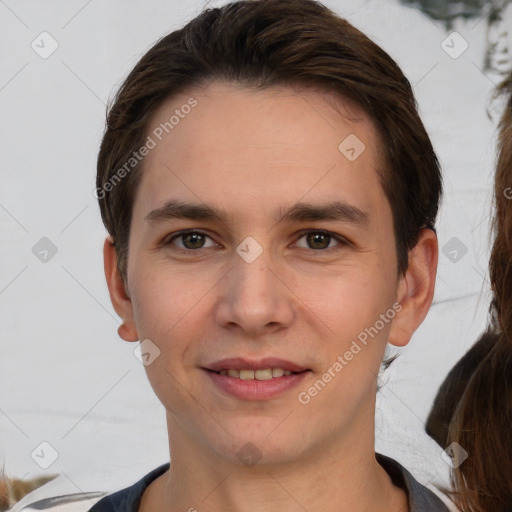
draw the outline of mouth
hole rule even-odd
[[[208,371],[222,376],[226,376],[243,380],[253,380],[264,381],[302,373],[309,371],[307,370],[296,372],[286,369],[276,367],[274,368],[268,368],[255,370],[249,369],[225,369],[218,371],[216,371],[205,368]]]
[[[219,361],[202,368],[214,384],[216,388],[226,395],[244,400],[266,400],[277,396],[296,387],[312,370],[295,363],[275,358],[267,358],[256,361],[243,358],[232,358]]]
[[[310,370],[304,370],[300,372],[293,372],[290,370],[285,370],[282,368],[266,368],[262,370],[255,370],[243,369],[239,370],[234,368],[227,370],[214,371],[207,368],[203,368],[207,371],[216,374],[243,380],[267,380],[278,379],[281,377],[287,377],[290,375],[297,375],[301,373],[307,372]]]
[[[207,365],[204,369],[221,375],[244,380],[270,380],[275,378],[279,378],[308,371],[309,369],[297,363],[275,357],[267,357],[257,360],[241,357],[223,359]]]

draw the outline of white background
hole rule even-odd
[[[0,267],[1,354],[0,359],[0,452],[8,474],[29,478],[44,473],[61,473],[59,493],[119,489],[169,459],[164,411],[149,387],[142,364],[132,355],[135,345],[122,342],[117,335],[118,320],[111,307],[103,275],[102,246],[105,233],[93,193],[96,158],[105,120],[105,104],[137,61],[161,36],[183,25],[201,10],[204,1],[166,1],[6,0],[0,3],[0,110],[1,114]],[[443,166],[445,193],[438,226],[440,248],[455,236],[467,247],[467,253],[455,263],[441,252],[433,309],[408,346],[386,374],[379,396],[376,421],[377,449],[399,460],[422,482],[446,483],[447,467],[440,457],[440,448],[425,434],[423,425],[436,392],[446,373],[484,329],[489,299],[486,277],[489,247],[489,229],[495,126],[486,114],[489,96],[500,77],[482,73],[487,20],[458,21],[454,27],[470,46],[458,59],[453,59],[440,46],[448,34],[444,26],[393,0],[334,1],[324,2],[377,42],[398,62],[414,87],[421,114]],[[59,457],[46,471],[38,467],[30,455],[43,440],[53,445]],[[44,30],[58,42],[58,49],[45,60],[30,47]],[[58,252],[45,264],[32,253],[32,248],[42,237],[50,238]]]

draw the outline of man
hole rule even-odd
[[[410,85],[392,59],[364,35],[317,2],[306,0],[262,0],[241,2],[206,11],[183,28],[160,40],[139,62],[123,84],[110,111],[98,161],[97,194],[108,235],[104,249],[106,279],[114,308],[123,321],[118,334],[126,341],[140,341],[149,381],[167,413],[171,464],[161,466],[133,486],[101,500],[90,511],[262,510],[387,511],[445,511],[444,504],[395,461],[374,452],[374,421],[377,376],[387,342],[403,347],[423,320],[432,302],[437,262],[437,240],[434,228],[441,188],[438,161],[417,112]]]

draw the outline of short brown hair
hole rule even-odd
[[[148,119],[165,100],[177,94],[217,79],[260,89],[282,85],[302,86],[331,91],[356,101],[371,117],[382,140],[384,169],[381,174],[381,184],[392,209],[399,272],[405,272],[408,266],[408,252],[416,245],[420,229],[425,227],[434,228],[442,187],[439,163],[429,138],[419,117],[410,83],[390,56],[361,32],[318,2],[311,0],[245,0],[206,10],[181,29],[171,33],[156,43],[141,59],[123,83],[108,113],[106,130],[102,141],[97,164],[97,191],[103,222],[114,241],[120,270],[126,279],[129,232],[134,198],[140,176],[142,161],[113,186],[116,173],[145,142]]]

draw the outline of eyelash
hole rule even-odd
[[[309,234],[322,234],[331,237],[330,243],[333,239],[339,244],[333,247],[328,247],[324,249],[314,249],[307,247],[308,248],[301,247],[301,249],[305,249],[317,253],[327,253],[340,248],[340,246],[345,246],[350,245],[350,242],[345,238],[329,231],[314,229],[306,229],[308,230],[303,230],[298,233],[298,237],[295,243],[297,242]],[[189,230],[184,230],[173,234],[165,239],[164,240],[162,245],[166,246],[173,245],[174,240],[178,239],[188,234],[200,234],[213,241],[211,237],[204,232],[199,230],[191,229]],[[198,251],[206,248],[202,247],[195,249],[188,249],[175,246],[175,249],[182,252],[190,253]]]

